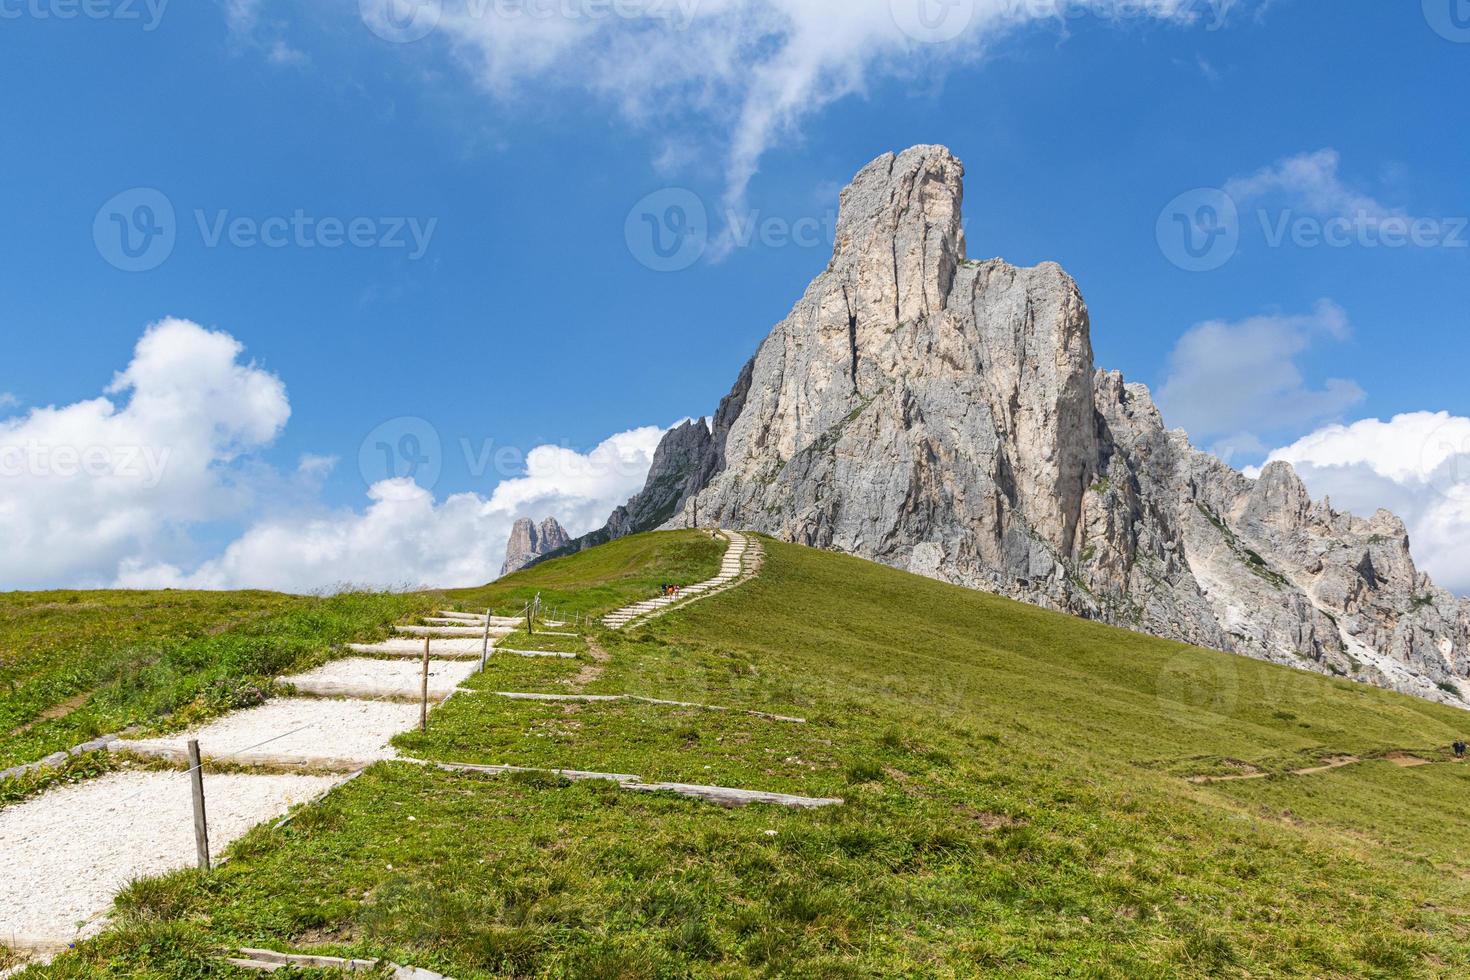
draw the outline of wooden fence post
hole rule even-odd
[[[198,740],[189,740],[187,747],[188,761],[190,768],[197,863],[200,870],[207,872],[211,870],[204,791],[203,787],[201,755]]]
[[[421,732],[426,732],[427,728],[430,656],[430,641],[426,636],[422,664],[421,710],[420,725]]]
[[[490,633],[490,621],[492,610],[487,609],[482,652],[482,657],[480,665],[480,671],[483,672],[487,667]]]

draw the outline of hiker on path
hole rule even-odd
[[[1467,745],[1463,740],[1459,740],[1452,744],[1456,759],[1464,759],[1467,751]]]

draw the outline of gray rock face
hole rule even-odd
[[[711,474],[716,456],[711,431],[703,419],[685,422],[667,433],[655,452],[644,489],[611,514],[606,530],[611,539],[661,526],[680,512],[696,490],[706,485]]]
[[[501,572],[502,576],[519,570],[531,564],[538,558],[568,545],[571,539],[555,518],[549,516],[537,526],[531,519],[523,518],[516,521],[507,544],[505,560]]]
[[[1170,638],[1372,683],[1463,707],[1470,692],[1470,604],[1437,587],[1415,569],[1404,525],[1385,511],[1366,521],[1312,501],[1291,467],[1274,463],[1255,482],[1190,446],[1183,431],[1168,431],[1146,388],[1094,367],[1087,308],[1073,280],[1054,263],[1023,270],[996,259],[968,260],[961,223],[964,167],[943,147],[921,146],[873,161],[843,193],[833,262],[762,344],[707,427],[693,422],[668,434],[645,490],[614,515],[602,538],[691,522],[696,505],[701,524],[758,530],[791,541],[850,553],[929,576]]]

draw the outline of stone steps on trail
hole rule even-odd
[[[180,771],[124,770],[105,774],[73,784],[64,784],[0,809],[0,852],[4,857],[4,873],[0,875],[0,942],[14,950],[45,955],[56,952],[101,930],[116,893],[131,881],[194,866],[196,858],[190,780]],[[341,781],[340,775],[209,773],[205,778],[211,856],[218,859],[233,842],[264,821],[280,819],[294,805],[308,803]]]
[[[291,685],[297,694],[321,697],[344,697],[370,700],[393,699],[418,702],[422,697],[422,667],[420,662],[404,658],[395,661],[361,658],[347,658],[334,661],[302,674],[277,678],[278,683]],[[474,661],[433,658],[429,662],[429,697],[434,700],[444,700],[475,672],[477,665]]]
[[[633,782],[622,784],[622,789],[639,792],[668,793],[707,801],[730,808],[742,807],[752,804],[765,804],[797,809],[813,809],[843,805],[845,801],[840,798],[815,798],[790,794],[694,784]]]
[[[372,643],[355,643],[347,645],[347,649],[355,653],[395,657],[422,657],[424,646],[423,639],[398,638]],[[455,659],[480,656],[483,649],[483,639],[440,638],[430,640],[430,658]]]
[[[418,662],[422,660],[422,644],[411,641],[408,647],[398,647],[388,646],[392,641],[381,644],[353,644],[348,647],[355,652],[369,654],[379,657]],[[478,642],[471,648],[450,648],[442,645],[453,641],[441,641],[431,645],[431,660],[478,661],[482,655],[482,646]],[[578,655],[574,653],[531,651],[497,647],[492,644],[488,656],[507,655],[525,657],[576,659]]]
[[[328,956],[279,953],[275,951],[246,947],[238,949],[239,957],[227,959],[229,963],[242,968],[270,972],[288,967],[307,969],[324,969],[342,972],[376,972],[380,961],[376,959],[346,959]]]
[[[503,765],[497,766],[436,762],[405,758],[399,761],[431,766],[446,771],[472,772],[493,774],[512,773],[538,773],[555,776],[574,781],[589,780],[615,781],[625,791],[667,793],[710,802],[730,808],[756,804],[773,805],[796,809],[811,809],[844,805],[844,799],[809,797],[791,794],[706,785],[665,782],[646,783],[637,775],[602,773],[574,770],[531,768]]]
[[[405,758],[397,761],[427,766],[447,771],[458,772],[469,772],[493,774],[530,773],[553,775],[573,781],[600,780],[622,783],[639,779],[637,775],[576,770],[572,769],[551,769],[523,767],[508,765],[483,765],[464,763],[448,763]]]
[[[749,538],[738,532],[723,532],[729,543],[720,565],[717,575],[713,578],[679,590],[675,596],[661,596],[629,605],[605,615],[602,620],[604,626],[613,629],[620,629],[637,620],[694,600],[699,597],[728,587],[741,579],[745,572],[744,565],[746,555],[752,550]]]
[[[439,973],[389,962],[384,968],[379,960],[342,959],[328,956],[285,954],[263,949],[241,948],[238,956],[221,958],[223,962],[242,970],[271,973],[290,968],[327,970],[344,973],[376,973],[387,976],[391,980],[449,980]],[[380,973],[385,967],[387,974]]]
[[[529,701],[597,703],[628,701],[660,706],[687,708],[719,712],[739,713],[770,720],[806,725],[806,718],[787,716],[751,709],[735,708],[634,695],[556,694],[541,693],[494,692],[495,696],[508,699]]]
[[[394,736],[414,728],[418,724],[419,705],[385,700],[348,700],[276,697],[258,706],[228,714],[182,734],[142,739],[123,739],[113,743],[110,751],[182,763],[187,761],[187,742],[197,738],[205,761],[238,765],[340,772],[350,772],[377,761],[397,756],[389,743]]]
[[[436,617],[424,617],[428,620],[441,619],[451,620],[464,624],[483,626],[486,620],[485,614],[478,614],[460,613],[452,611],[439,610]],[[524,623],[524,617],[506,616],[491,616],[489,620],[492,626],[509,626],[514,627]]]
[[[485,631],[483,626],[460,627],[452,626],[428,626],[400,625],[394,627],[395,632],[402,635],[424,637],[483,637]],[[504,636],[516,631],[510,627],[491,627],[490,636]]]

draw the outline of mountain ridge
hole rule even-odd
[[[670,431],[659,446],[645,487],[581,544],[661,527],[713,524],[765,532],[783,540],[827,548],[1151,634],[1361,681],[1466,708],[1470,669],[1470,604],[1435,585],[1414,566],[1405,525],[1387,510],[1363,519],[1315,502],[1289,464],[1273,463],[1254,481],[1191,445],[1184,431],[1168,429],[1147,388],[1093,363],[1088,309],[1074,280],[1055,262],[1022,269],[998,259],[969,260],[962,221],[964,166],[943,146],[920,146],[870,162],[843,192],[833,259],[742,370],[708,425],[700,418]]]

